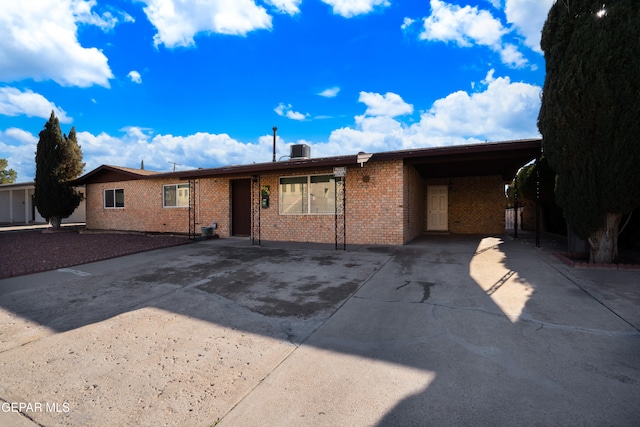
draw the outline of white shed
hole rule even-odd
[[[0,224],[22,224],[27,225],[33,223],[47,223],[40,215],[34,204],[33,199],[35,188],[34,182],[28,182],[24,183],[0,184]],[[85,200],[83,200],[78,207],[70,217],[63,219],[63,223],[86,222],[86,213]],[[84,194],[85,188],[81,187],[77,189]]]

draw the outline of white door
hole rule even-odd
[[[446,186],[427,186],[427,207],[428,211],[427,218],[427,231],[448,231],[448,187]]]

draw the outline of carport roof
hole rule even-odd
[[[396,153],[401,153],[405,164],[413,165],[424,178],[460,177],[471,176],[501,175],[505,181],[511,181],[520,168],[541,155],[542,139],[531,139],[525,140],[442,147],[429,149],[413,150],[408,150]],[[392,159],[395,153],[380,153],[374,157],[380,161],[389,155]]]
[[[374,153],[368,161],[403,160],[404,164],[413,165],[424,178],[500,175],[507,181],[511,180],[519,168],[541,155],[541,139],[521,140],[404,150]],[[103,165],[74,181],[75,186],[91,183],[156,178],[191,179],[230,176],[244,176],[279,171],[305,170],[341,166],[357,165],[358,154],[352,155],[303,159],[291,159],[283,161],[241,165],[234,165],[221,167],[162,173],[145,170]]]

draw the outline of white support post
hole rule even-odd
[[[25,221],[25,225],[28,225],[29,223],[30,216],[29,215],[30,209],[30,205],[29,192],[28,188],[25,188],[24,193],[24,207]]]
[[[13,224],[13,190],[9,190],[9,223],[12,224]]]

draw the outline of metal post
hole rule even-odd
[[[260,199],[262,198],[261,193],[262,193],[261,186],[260,175],[258,175],[257,192],[258,198],[257,202],[258,216],[258,246],[261,246],[261,209],[262,211],[261,204],[262,200]]]
[[[188,234],[190,240],[196,240],[196,179],[191,180],[190,178],[189,183],[189,202],[188,215],[189,227]]]
[[[345,173],[345,177],[342,178],[343,186],[343,204],[342,208],[343,218],[343,250],[346,250],[346,175]]]
[[[260,217],[261,215],[261,196],[260,175],[253,175],[251,178],[251,235],[252,245],[261,245]]]
[[[334,220],[335,242],[335,250],[339,249],[338,248],[338,202],[337,197],[338,193],[337,190],[338,186],[337,183],[337,179],[338,178],[334,177],[334,207],[335,213]]]
[[[335,244],[335,249],[338,250],[340,238],[342,238],[343,250],[346,250],[346,167],[336,167],[334,170],[334,198],[335,214],[334,218]],[[339,188],[342,188],[342,199],[338,199]],[[342,215],[342,221],[340,221],[340,215]]]
[[[518,193],[517,178],[517,174],[514,183],[514,238],[518,238]]]
[[[536,247],[540,249],[541,243],[540,245],[541,224],[540,217],[541,212],[540,193],[540,171],[539,162],[540,158],[538,157],[536,160],[536,166],[535,164],[536,172]]]

